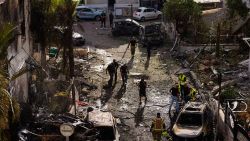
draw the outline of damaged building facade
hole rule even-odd
[[[30,35],[29,25],[30,21],[30,1],[24,0],[0,0],[0,25],[3,25],[5,23],[10,23],[14,25],[13,34],[13,38],[11,41],[7,50],[8,54],[7,55],[8,63],[9,61],[8,67],[9,77],[11,78],[20,72],[26,65],[25,61],[28,59],[31,54],[32,50],[32,39]],[[10,82],[10,85],[9,90],[12,96],[16,98],[20,103],[27,103],[28,101],[28,86],[29,88],[28,81],[28,73],[24,73],[15,79]]]

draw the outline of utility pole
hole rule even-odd
[[[132,3],[129,5],[127,6],[130,6],[130,13],[131,23],[132,25],[133,13],[133,4]],[[131,31],[131,36],[132,38],[132,34],[133,34]]]
[[[219,58],[220,54],[220,23],[218,23],[217,28],[216,42],[216,57]]]

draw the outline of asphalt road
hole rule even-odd
[[[102,107],[109,111],[111,111],[114,116],[119,119],[118,126],[119,133],[121,134],[120,141],[151,141],[152,137],[150,131],[150,127],[152,120],[156,115],[157,112],[160,112],[165,120],[166,125],[169,126],[169,120],[168,113],[170,96],[169,94],[169,90],[172,85],[174,80],[173,75],[179,68],[175,61],[171,59],[169,52],[171,45],[165,45],[161,47],[153,47],[152,56],[149,61],[146,56],[146,48],[137,47],[134,59],[131,59],[130,50],[126,50],[129,37],[112,37],[110,28],[104,29],[99,28],[100,24],[99,22],[91,21],[83,21],[75,25],[75,30],[83,34],[86,39],[86,44],[80,48],[89,48],[98,53],[99,58],[92,67],[103,65],[104,66],[100,72],[98,72],[101,77],[97,78],[99,82],[103,82],[99,85],[103,85],[107,84],[108,76],[105,72],[105,67],[114,59],[118,60],[120,64],[127,63],[130,69],[130,72],[128,82],[126,89],[121,87],[121,80],[120,73],[118,73],[118,81],[113,90],[107,89],[101,89],[101,96],[100,98]],[[148,85],[147,90],[148,101],[139,106],[139,93],[137,84],[141,77],[142,76],[146,76],[146,81]],[[94,73],[88,77],[94,77]],[[122,58],[123,54],[125,58]]]

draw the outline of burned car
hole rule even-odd
[[[113,22],[112,33],[113,36],[128,35],[139,35],[139,30],[141,27],[141,26],[137,21],[127,18],[129,19],[118,19]]]
[[[79,33],[73,31],[72,38],[73,45],[78,46],[84,45],[85,43],[85,38],[83,37],[84,36]]]
[[[94,110],[90,112],[89,111],[88,120],[88,121],[93,123],[94,124],[94,128],[98,131],[99,131],[98,140],[104,141],[119,141],[120,136],[117,129],[116,121],[112,114],[109,112],[105,112],[98,110]]]
[[[162,24],[158,22],[153,22],[155,23],[151,23],[147,25],[141,26],[139,33],[139,37],[140,41],[143,46],[146,45],[150,44],[151,45],[161,45],[163,43],[164,39],[164,32],[162,28]]]
[[[172,129],[174,136],[175,140],[178,141],[183,141],[181,140],[190,141],[188,140],[197,141],[201,141],[205,140],[212,131],[212,126],[211,128],[212,122],[212,116],[211,109],[209,109],[208,105],[204,103],[200,102],[188,102],[183,108],[181,112],[180,112],[174,125]]]

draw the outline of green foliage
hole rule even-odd
[[[0,79],[1,83],[0,88],[0,140],[3,141],[8,140],[8,133],[5,131],[7,130],[11,127],[8,126],[13,123],[15,123],[19,121],[20,113],[20,108],[18,102],[12,98],[11,97],[9,93],[6,89],[8,86],[9,81],[4,77],[5,76],[0,75]]]
[[[176,29],[180,34],[184,34],[186,31],[189,23],[194,24],[195,24],[200,21],[201,17],[201,7],[196,3],[192,0],[168,0],[168,1],[164,3],[164,7],[163,10],[167,19],[172,22],[175,23],[176,27]]]
[[[242,2],[242,0],[227,0],[227,6],[229,9],[230,17],[235,17],[233,16],[239,15],[243,18],[246,18],[248,14],[249,10],[247,7],[245,2]]]
[[[235,99],[236,98],[238,93],[237,92],[233,87],[228,87],[230,88],[227,88],[223,91],[222,92],[220,98],[221,102],[222,102],[226,99]]]
[[[0,59],[5,59],[5,58],[7,54],[7,49],[10,42],[14,37],[13,30],[14,32],[14,25],[13,25],[10,23],[5,23],[2,25],[0,25]]]

